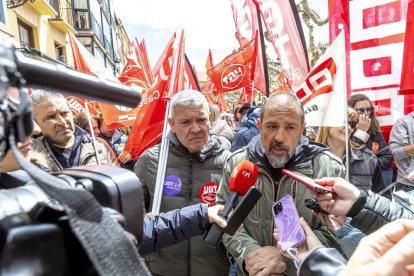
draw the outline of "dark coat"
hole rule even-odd
[[[381,168],[381,170],[385,170],[389,169],[392,165],[393,160],[393,156],[387,145],[383,136],[381,132],[378,133],[374,135],[371,135],[367,142],[365,144],[366,148],[367,148],[372,151],[373,149],[373,143],[377,143],[379,147],[378,152],[375,153],[379,161],[379,164]],[[352,136],[351,140],[359,144],[360,145],[364,145],[363,141],[356,137]]]
[[[257,119],[260,118],[260,114],[262,107],[257,106],[249,109],[249,110],[245,117],[241,121],[243,126],[236,133],[233,139],[231,148],[231,152],[234,152],[240,148],[247,146],[254,137],[260,134],[258,125],[257,124]]]
[[[177,194],[169,196],[163,192],[161,201],[160,212],[166,212],[196,204],[201,203],[199,193],[205,183],[212,182],[219,184],[222,168],[230,152],[224,150],[216,135],[210,135],[206,147],[199,153],[191,154],[178,140],[175,134],[170,132],[167,137],[170,142],[166,172],[165,176],[176,177],[180,180],[181,184]],[[212,249],[203,242],[201,237],[194,237],[183,241],[179,244],[162,249],[146,256],[146,264],[153,275],[204,275],[208,276],[219,275],[228,275],[230,265],[225,248],[221,243],[217,249]],[[150,212],[152,207],[159,161],[160,145],[156,145],[142,154],[134,167],[134,171],[141,180],[144,198],[145,211]]]

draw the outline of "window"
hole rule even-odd
[[[55,53],[56,59],[61,61],[60,57],[63,56],[63,62],[66,62],[64,61],[65,59],[63,55],[63,48],[62,46],[55,43]]]
[[[74,0],[73,3],[74,8],[77,9],[86,9],[86,10],[88,9],[88,5],[87,0]]]
[[[75,28],[78,29],[90,29],[89,13],[87,10],[83,10],[75,9],[75,17],[74,15],[75,23]]]
[[[0,22],[6,25],[8,25],[7,13],[6,0],[0,0]]]
[[[87,49],[92,53],[93,53],[92,50],[92,38],[90,37],[80,37],[78,36],[77,38],[85,47]]]
[[[34,47],[33,32],[32,28],[31,27],[20,20],[18,20],[18,24],[19,34],[21,46],[22,48],[26,48],[30,49],[30,48]]]

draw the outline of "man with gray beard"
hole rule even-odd
[[[306,175],[315,179],[325,177],[345,177],[345,169],[340,159],[331,153],[328,147],[319,143],[311,142],[302,134],[306,125],[303,106],[299,100],[293,93],[281,92],[273,95],[266,101],[261,111],[259,124],[260,134],[252,139],[250,143],[232,154],[229,158],[224,168],[216,202],[220,204],[225,204],[230,194],[229,185],[229,178],[236,165],[244,160],[249,160],[258,166],[259,173],[255,185],[263,196],[243,223],[245,227],[238,230],[239,235],[231,236],[224,234],[222,242],[238,264],[237,275],[258,275],[262,276],[273,275],[297,275],[296,269],[293,262],[283,257],[275,246],[276,242],[273,238],[273,232],[275,228],[272,210],[273,204],[289,193],[293,198],[299,214],[311,227],[321,242],[327,247],[333,247],[340,250],[333,234],[325,225],[304,206],[304,200],[315,197],[307,191],[306,186],[282,174],[282,169],[286,169]],[[239,197],[237,204],[243,198]]]

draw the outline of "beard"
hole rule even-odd
[[[265,153],[269,161],[270,165],[274,168],[283,168],[288,161],[293,157],[296,146],[292,149],[285,145],[276,141],[272,141],[269,146],[266,152]],[[286,150],[287,154],[277,154],[272,152],[272,148],[275,147],[275,146],[284,150]]]

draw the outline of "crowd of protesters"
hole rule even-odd
[[[144,230],[148,238],[139,251],[152,275],[298,275],[412,275],[414,261],[414,225],[412,212],[392,202],[392,192],[399,191],[407,192],[407,199],[414,184],[414,112],[399,119],[392,129],[388,146],[382,134],[370,99],[361,93],[348,99],[348,137],[344,127],[307,127],[303,105],[294,94],[286,92],[275,93],[263,103],[238,105],[231,113],[220,113],[219,107],[209,103],[201,93],[189,90],[177,93],[171,100],[168,122],[170,127],[167,137],[169,145],[165,181],[173,184],[164,186],[159,212],[168,214],[163,218],[151,214],[155,191],[161,144],[148,148],[136,161],[122,151],[131,128],[109,129],[101,117],[82,113],[72,115],[68,102],[60,94],[36,89],[30,96],[34,113],[34,137],[17,145],[25,157],[42,169],[48,172],[86,165],[98,165],[122,167],[134,171],[142,183],[147,226]],[[234,237],[224,233],[221,244],[215,250],[204,243],[202,236],[212,222],[223,223],[219,217],[214,217],[230,196],[229,182],[232,171],[242,160],[248,160],[257,165],[259,172],[255,185],[263,195]],[[283,253],[279,237],[274,225],[272,205],[286,195],[293,197],[307,240],[297,248],[297,256],[293,258]],[[5,189],[23,185],[30,179],[8,151],[1,166],[0,186]],[[333,187],[334,193],[318,194],[281,172],[284,168],[310,176],[322,185]],[[305,207],[303,200],[316,197],[321,208],[329,214],[314,212]],[[218,207],[213,211],[207,207],[215,202]]]

